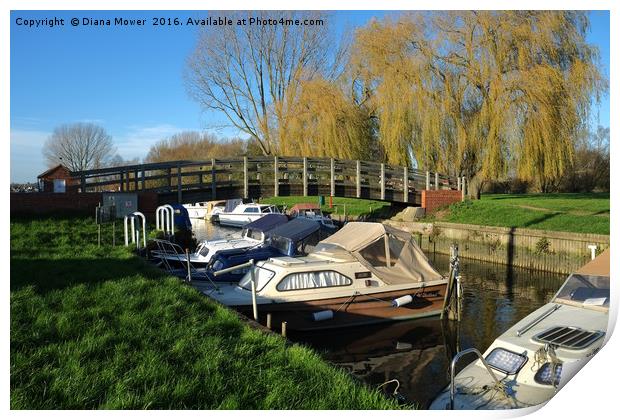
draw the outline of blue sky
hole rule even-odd
[[[190,16],[204,16],[204,12],[173,11],[157,12],[149,11],[55,12],[11,11],[11,182],[35,181],[36,175],[47,169],[42,153],[42,145],[55,127],[64,123],[88,121],[101,125],[112,135],[119,152],[126,159],[143,158],[152,144],[165,137],[183,130],[207,130],[226,121],[219,116],[201,111],[200,106],[188,97],[183,80],[185,61],[193,49],[196,38],[196,30],[189,27],[154,27],[150,25],[151,17],[178,17],[184,20]],[[588,40],[599,47],[604,74],[609,78],[609,12],[592,12]],[[87,16],[100,19],[118,17],[147,19],[147,26],[130,28],[85,26],[72,27],[69,23],[70,18]],[[361,11],[337,12],[332,18],[338,28],[353,27],[365,24],[373,16],[383,16],[383,12]],[[30,19],[43,19],[47,17],[65,18],[65,26],[50,28],[28,28],[15,24],[18,17]],[[599,109],[594,110],[595,125],[609,126],[609,98],[605,97]],[[238,133],[229,129],[215,133],[232,136]]]

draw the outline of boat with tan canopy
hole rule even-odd
[[[285,320],[290,329],[305,330],[342,327],[437,315],[442,311],[447,280],[433,268],[422,251],[409,233],[378,223],[350,222],[333,235],[318,243],[313,252],[303,257],[283,257],[257,262],[253,268],[256,302],[261,319],[270,313],[275,326]],[[237,285],[222,286],[216,291],[207,287],[202,291],[224,304],[246,313],[252,313],[252,273],[248,272]]]

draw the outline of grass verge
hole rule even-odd
[[[590,194],[501,194],[483,195],[481,200],[467,201],[451,205],[447,211],[440,211],[426,218],[432,220],[469,224],[538,229],[581,233],[610,234],[610,202],[608,193],[592,193]]]
[[[321,210],[326,213],[331,213],[332,218],[338,219],[338,215],[344,218],[345,213],[349,217],[358,218],[358,217],[371,215],[378,218],[382,212],[389,212],[390,208],[390,203],[381,201],[352,198],[332,197],[333,208],[329,208],[329,196],[325,196],[325,205],[321,205]],[[272,197],[261,199],[261,203],[274,204],[280,206],[286,206],[288,210],[294,205],[300,203],[312,203],[319,204],[319,196],[289,196],[287,197]]]
[[[155,408],[194,409],[395,409],[397,404],[354,380],[344,372],[326,363],[313,351],[303,346],[286,343],[281,337],[254,330],[241,321],[235,313],[207,299],[191,288],[151,267],[122,247],[96,246],[96,227],[92,219],[56,219],[43,220],[11,219],[11,346],[10,403],[12,409],[88,409],[92,408],[135,409]]]

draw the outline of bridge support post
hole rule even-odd
[[[435,174],[435,190],[439,190],[439,175],[436,171]]]
[[[216,162],[214,158],[212,158],[211,163],[211,200],[215,200],[216,198]]]
[[[426,190],[430,190],[430,172],[428,171],[426,171],[426,183],[425,188]]]
[[[143,191],[146,190],[146,183],[145,176],[146,178],[144,167],[144,165],[141,169],[141,188]]]
[[[167,168],[167,173],[168,185],[168,189],[171,190],[172,184],[171,167]]]
[[[126,171],[126,191],[130,191],[130,171]]]
[[[137,191],[138,191],[139,187],[138,170],[135,170],[134,173],[134,190]]]
[[[248,160],[247,156],[244,156],[243,161],[243,170],[244,190],[244,198],[248,198],[249,194],[248,175]]]
[[[381,163],[380,175],[381,179],[380,186],[381,196],[381,200],[385,200],[385,164],[383,163]]]
[[[356,163],[356,196],[357,198],[361,198],[361,164],[359,160],[357,160]]]
[[[306,196],[308,195],[308,174],[307,157],[304,157],[303,160],[303,195]]]
[[[278,157],[274,155],[274,197],[278,197],[279,195],[279,166]]]
[[[177,166],[177,200],[180,205],[182,202],[182,175],[181,168],[180,164],[178,165]]]
[[[330,158],[330,196],[335,196],[335,162],[334,158]]]
[[[403,173],[403,201],[407,203],[408,203],[409,199],[409,194],[408,187],[409,189],[408,180],[408,170],[407,166],[404,166]]]
[[[124,174],[121,170],[121,172],[119,172],[119,185],[121,193],[123,190],[124,192]]]
[[[80,192],[84,193],[85,191],[86,193],[86,180],[84,175],[82,173],[81,178],[81,183]]]

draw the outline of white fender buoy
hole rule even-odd
[[[332,310],[323,310],[325,311],[314,312],[312,315],[314,321],[320,321],[332,319],[334,316],[334,314]]]
[[[406,295],[392,300],[392,307],[400,307],[412,302],[414,298],[410,295]]]

